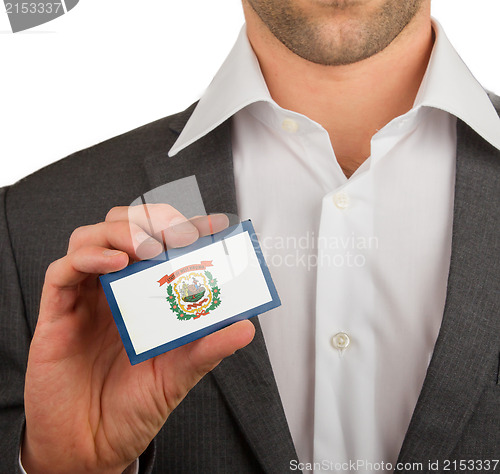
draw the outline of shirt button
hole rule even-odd
[[[336,193],[333,197],[333,201],[335,205],[338,209],[344,210],[344,209],[348,208],[350,200],[349,201],[349,196],[344,192],[338,192],[340,193]]]
[[[299,128],[299,124],[294,120],[290,118],[287,118],[283,120],[282,125],[282,129],[287,132],[291,133],[295,133],[297,132]]]
[[[350,340],[349,336],[345,333],[341,332],[334,335],[331,340],[331,343],[334,348],[340,350],[346,349],[349,345],[350,344]]]

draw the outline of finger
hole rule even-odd
[[[164,204],[149,204],[145,205],[124,207],[116,207],[110,210],[106,218],[106,222],[127,221],[137,224],[146,232],[158,240],[163,242],[166,248],[174,248],[186,246],[196,241],[199,235],[197,228],[178,211],[170,205]]]
[[[198,230],[200,237],[217,233],[225,229],[229,226],[229,218],[224,214],[212,214],[205,216],[197,216],[190,219],[190,221]]]
[[[115,222],[103,222],[98,224],[80,227],[73,232],[70,238],[68,249],[69,254],[85,246],[96,246],[125,251],[133,260],[138,260],[152,258],[163,251],[163,245],[144,231],[141,227],[135,224],[124,221],[119,221]]]
[[[229,224],[229,220],[227,216],[223,214],[214,214],[214,215],[194,217],[186,221],[175,221],[175,223],[162,230],[161,236],[162,235],[164,243],[166,243],[166,248],[181,247],[193,242],[186,241],[178,239],[178,234],[182,227],[186,226],[186,232],[189,232],[189,226],[194,226],[197,230],[197,235],[200,237],[216,233],[227,228]]]
[[[129,261],[127,253],[118,250],[114,250],[96,246],[87,246],[79,249],[52,263],[47,269],[41,303],[41,314],[46,311],[56,317],[72,310],[79,293],[78,285],[90,277],[96,278],[100,274],[104,274],[120,270],[126,267]]]

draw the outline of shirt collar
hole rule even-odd
[[[486,93],[464,63],[449,41],[439,23],[433,19],[433,26],[436,36],[435,42],[428,66],[414,104],[414,108],[432,107],[444,110],[465,122],[487,141],[500,150],[500,119]],[[248,40],[245,25],[241,31],[233,48],[201,99],[180,135],[169,152],[169,156],[173,156],[213,130],[240,110],[256,102],[274,103],[268,90],[257,59]]]
[[[273,102],[262,74],[257,58],[254,53],[246,34],[246,27],[243,26],[233,48],[197,105],[176,142],[169,152],[169,156],[173,156],[183,149],[196,141],[213,130],[240,110],[253,103],[262,101]]]
[[[500,119],[486,92],[469,70],[451,44],[440,24],[433,18],[433,26],[436,38],[428,66],[413,107],[424,106],[432,107],[443,110],[457,117],[468,125],[493,146],[500,150]]]

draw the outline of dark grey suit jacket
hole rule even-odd
[[[207,211],[237,214],[231,147],[230,120],[171,159],[167,154],[192,112],[192,107],[185,112],[158,121],[73,155],[34,174],[10,187],[0,190],[0,430],[0,473],[16,473],[19,442],[23,425],[23,384],[29,345],[36,324],[40,295],[46,268],[54,260],[64,255],[71,232],[76,227],[101,221],[112,206],[128,204],[147,191],[160,185],[195,173]],[[458,121],[457,169],[451,264],[446,305],[442,326],[423,387],[400,454],[401,462],[423,462],[425,473],[428,460],[500,458],[500,366],[499,255],[498,248],[500,152],[487,143],[465,124]],[[225,361],[197,385],[170,417],[141,462],[141,470],[162,473],[253,473],[257,472],[282,473],[290,470],[290,461],[296,456],[258,321],[254,319],[258,333],[250,345]]]

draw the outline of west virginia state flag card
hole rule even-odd
[[[252,223],[248,220],[214,235],[203,237],[188,247],[170,250],[152,260],[137,262],[118,272],[101,276],[100,280],[131,363],[135,364],[200,338],[242,319],[247,319],[279,306],[281,302],[262,254]]]

